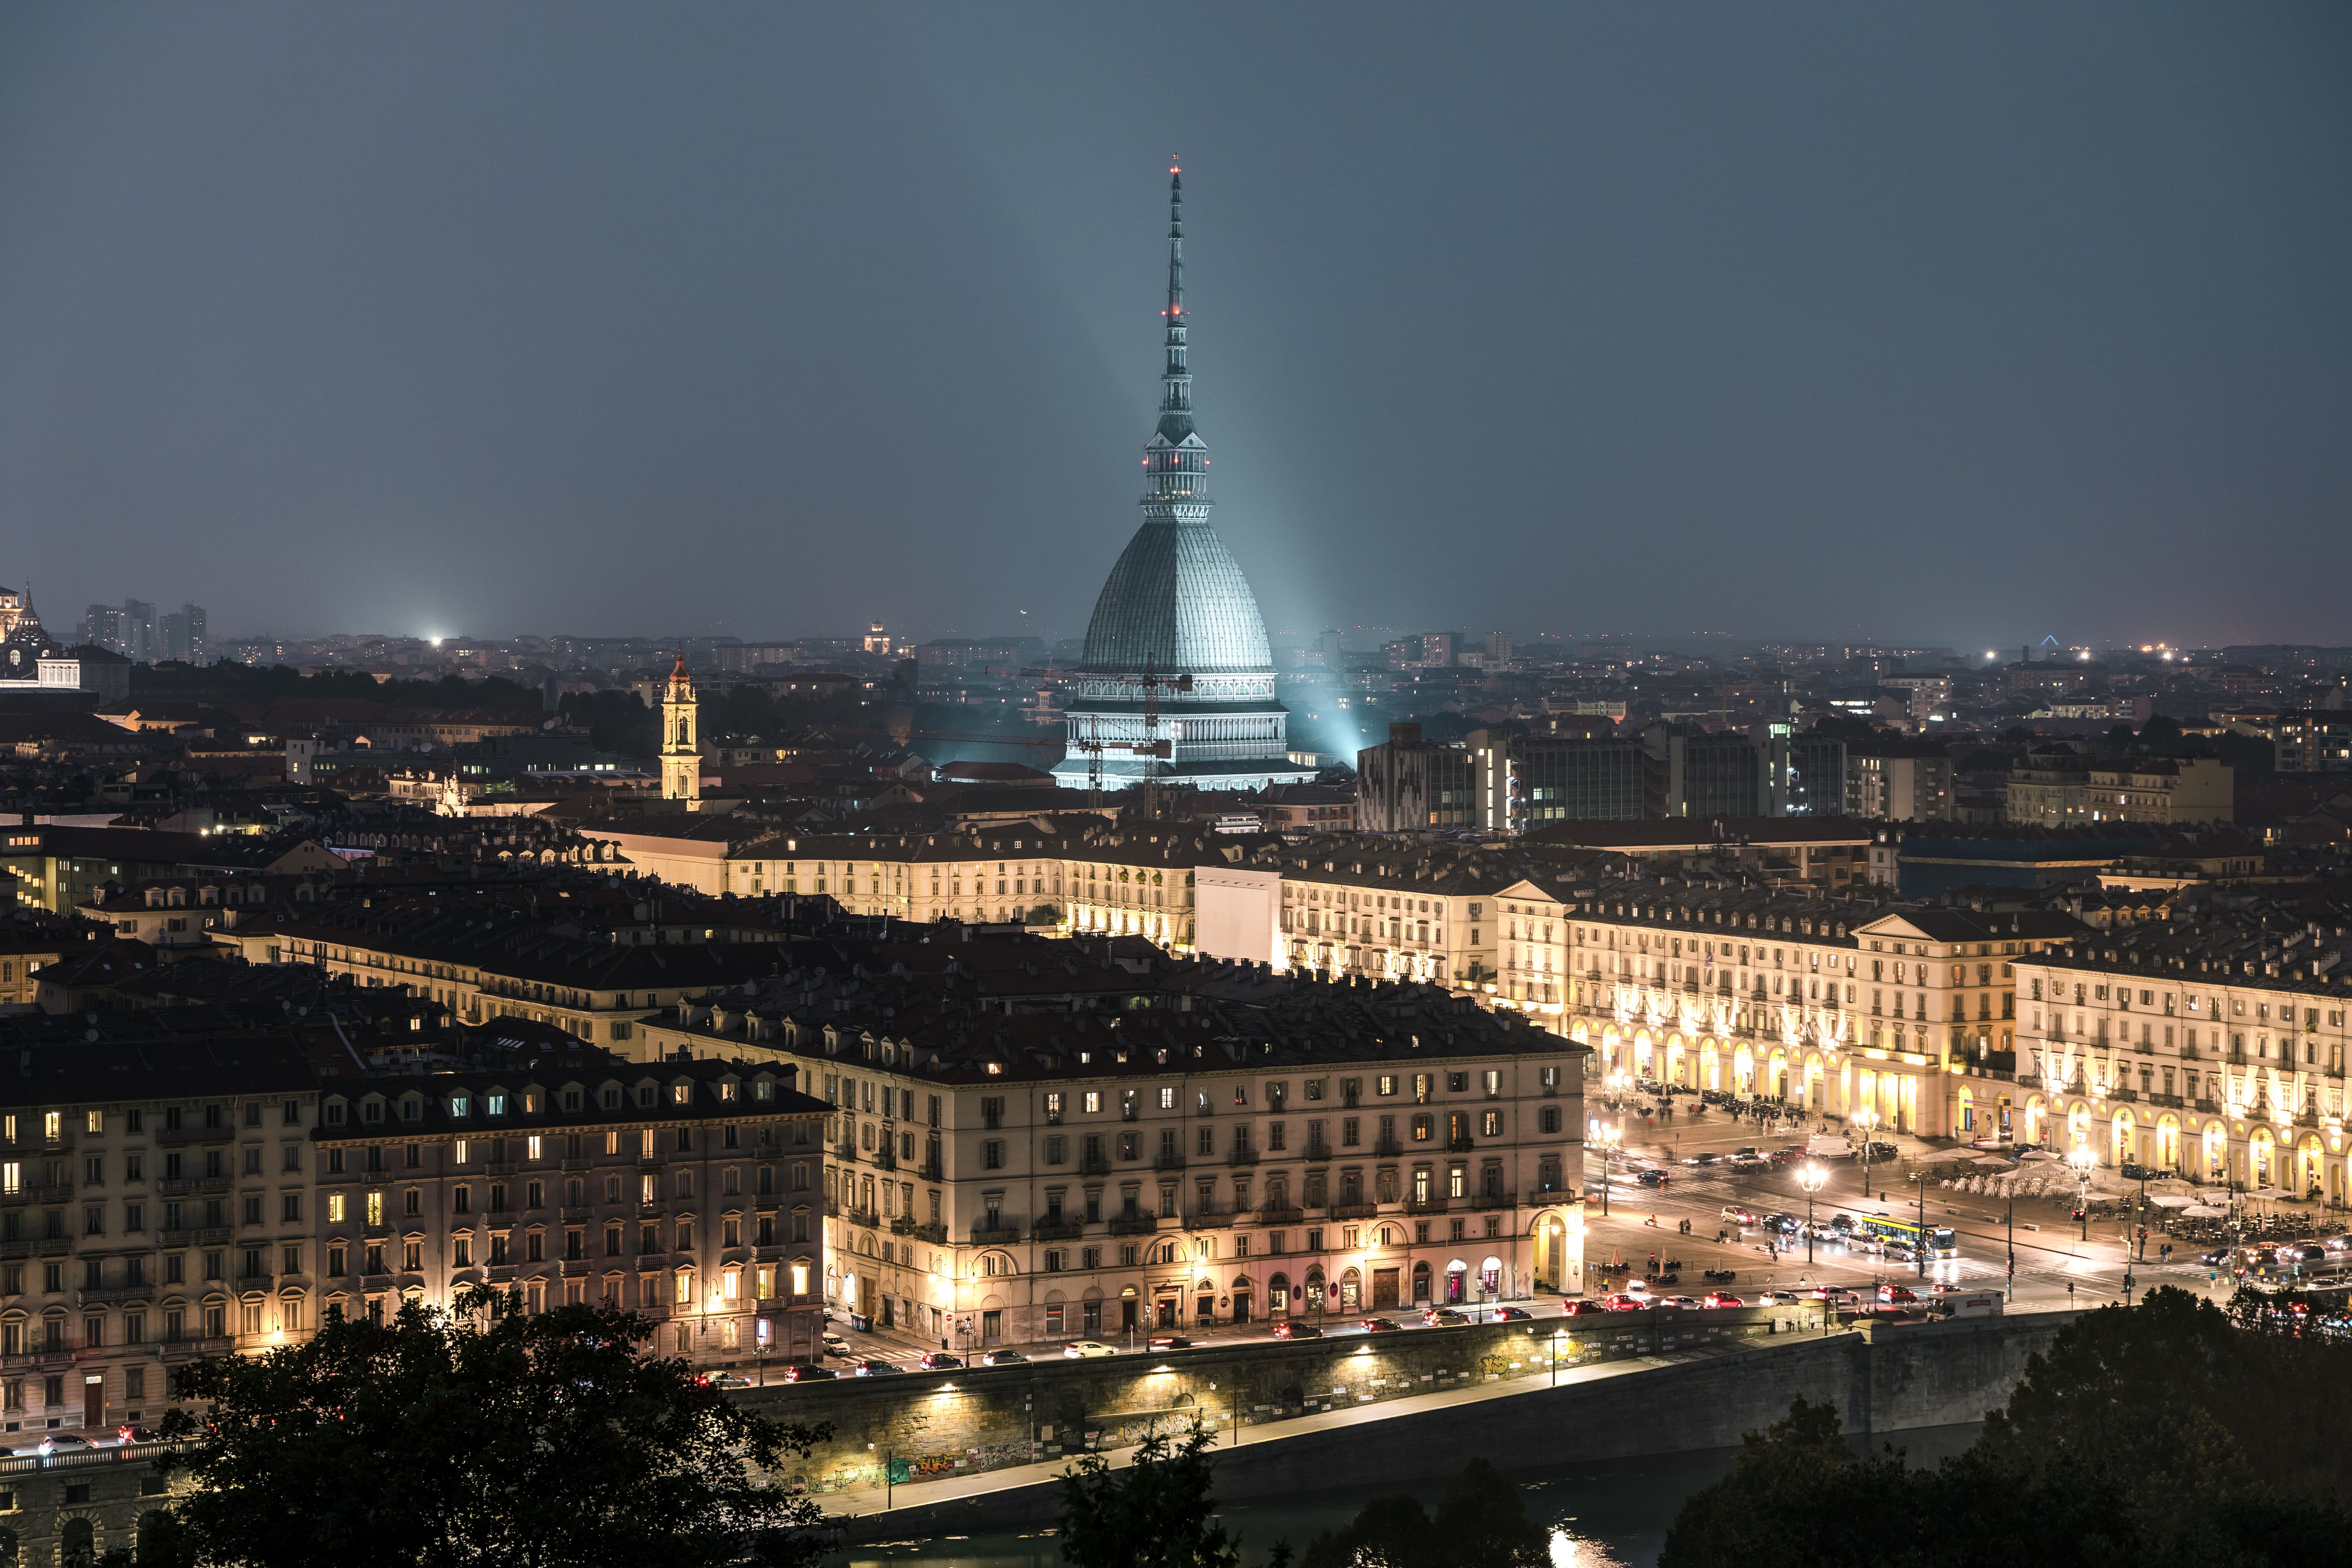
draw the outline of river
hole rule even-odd
[[[1653,1568],[1666,1530],[1685,1498],[1728,1472],[1735,1450],[1726,1448],[1508,1470],[1522,1488],[1531,1514],[1554,1528],[1554,1564],[1570,1568]],[[1061,1559],[1046,1520],[1036,1533],[937,1538],[854,1548],[828,1560],[831,1568],[1060,1568]],[[1286,1538],[1301,1550],[1318,1531],[1345,1524],[1374,1492],[1363,1488],[1342,1488],[1262,1501],[1235,1503],[1221,1510],[1225,1523],[1242,1533],[1244,1563],[1257,1568],[1275,1542]],[[1930,1466],[1966,1448],[1976,1437],[1977,1424],[1909,1430],[1889,1438],[1915,1465]],[[1403,1488],[1433,1509],[1451,1469],[1420,1487]]]

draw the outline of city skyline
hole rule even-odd
[[[1394,11],[1339,31],[1206,7],[1184,72],[1205,109],[1172,117],[1121,91],[1146,26],[1042,8],[988,26],[889,10],[825,18],[711,11],[694,27],[592,11],[559,57],[532,49],[525,15],[380,16],[16,14],[5,21],[0,206],[27,217],[0,253],[0,510],[16,532],[12,570],[60,606],[112,597],[110,558],[130,550],[233,635],[354,629],[495,636],[529,626],[772,637],[874,616],[930,634],[1076,636],[1133,495],[1111,455],[1148,408],[1150,170],[1182,153],[1209,246],[1194,349],[1213,369],[1225,530],[1278,635],[1355,621],[1537,632],[1600,621],[1755,637],[1956,643],[2352,641],[2321,584],[2342,554],[2352,316],[2323,258],[2342,249],[2347,28],[2341,18],[2284,10],[2135,12],[2120,44],[2101,16],[1851,19],[1816,10],[1690,27],[1579,12],[1466,29]],[[2260,590],[2180,567],[2224,552],[2301,568]]]

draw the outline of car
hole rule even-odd
[[[1719,1152],[1712,1151],[1705,1151],[1685,1159],[1684,1163],[1703,1167],[1713,1166],[1722,1162],[1723,1157]]]
[[[1370,1317],[1360,1321],[1360,1327],[1365,1333],[1376,1333],[1400,1331],[1400,1325],[1392,1320],[1381,1317]]]
[[[96,1446],[88,1438],[76,1434],[60,1432],[45,1436],[37,1445],[37,1451],[44,1456],[65,1452],[76,1452],[92,1449]]]
[[[118,1436],[122,1444],[129,1445],[157,1442],[165,1440],[162,1434],[148,1426],[134,1423],[127,1423],[118,1427]]]
[[[1759,1224],[1759,1216],[1753,1211],[1737,1205],[1727,1205],[1719,1212],[1719,1217],[1741,1227],[1753,1227]]]
[[[1701,1304],[1697,1300],[1690,1297],[1678,1295],[1663,1300],[1662,1304],[1679,1310],[1700,1310]]]
[[[830,1331],[823,1332],[821,1341],[824,1350],[828,1353],[845,1357],[850,1354],[850,1349],[845,1339]]]
[[[850,1376],[877,1376],[901,1373],[902,1369],[890,1362],[877,1358],[866,1358],[855,1363],[850,1369]]]
[[[1793,1306],[1799,1303],[1800,1299],[1795,1292],[1773,1289],[1760,1292],[1758,1299],[1758,1304],[1763,1306]]]
[[[782,1370],[782,1378],[788,1383],[796,1383],[836,1380],[841,1374],[833,1369],[815,1363],[794,1363],[785,1365]]]
[[[1669,1184],[1670,1178],[1666,1172],[1657,1169],[1643,1170],[1636,1173],[1635,1179],[1638,1184],[1654,1187],[1664,1187]]]
[[[923,1371],[939,1371],[963,1369],[967,1363],[961,1358],[946,1352],[928,1352],[919,1359],[918,1364]]]
[[[1810,1298],[1834,1306],[1859,1305],[1861,1299],[1857,1292],[1848,1289],[1824,1286],[1813,1288],[1808,1294]]]
[[[1762,1222],[1765,1228],[1782,1236],[1800,1236],[1802,1230],[1802,1223],[1795,1215],[1785,1213],[1776,1213],[1766,1217]]]
[[[1906,1242],[1890,1240],[1884,1247],[1884,1254],[1890,1261],[1906,1262],[1916,1262],[1917,1255],[1913,1247]]]
[[[1801,1145],[1774,1150],[1768,1157],[1770,1163],[1777,1164],[1795,1163],[1806,1158],[1807,1152]]]
[[[1172,1334],[1152,1335],[1147,1342],[1148,1348],[1155,1351],[1191,1348],[1193,1342],[1188,1338]]]
[[[718,1372],[698,1380],[706,1386],[723,1389],[735,1388],[748,1388],[753,1386],[751,1380],[734,1373]]]
[[[1493,1309],[1492,1319],[1496,1321],[1532,1321],[1533,1314],[1527,1310],[1509,1306],[1503,1306]]]
[[[994,1350],[983,1353],[980,1358],[979,1364],[983,1367],[997,1367],[1027,1364],[1029,1358],[1018,1352],[1008,1350]]]
[[[1769,1163],[1769,1157],[1752,1146],[1735,1150],[1728,1157],[1728,1163],[1736,1166],[1751,1167]]]
[[[1433,1307],[1423,1313],[1423,1322],[1428,1326],[1452,1326],[1465,1324],[1470,1321],[1465,1313],[1448,1308]]]
[[[1877,1295],[1880,1301],[1891,1304],[1905,1304],[1916,1302],[1917,1298],[1915,1292],[1907,1287],[1890,1283],[1879,1285]]]
[[[1747,1305],[1739,1296],[1729,1292],[1717,1291],[1708,1294],[1704,1300],[1704,1306],[1709,1309],[1738,1308]]]
[[[1647,1280],[1640,1278],[1627,1279],[1622,1289],[1622,1293],[1636,1297],[1647,1297],[1651,1292],[1651,1288]]]
[[[1853,1229],[1855,1223],[1852,1215],[1842,1213],[1832,1215],[1829,1223],[1832,1228],[1842,1233],[1849,1233]]]
[[[1065,1343],[1062,1354],[1068,1359],[1091,1359],[1113,1356],[1118,1353],[1116,1348],[1090,1339]]]
[[[1297,1320],[1286,1320],[1276,1324],[1273,1331],[1274,1338],[1289,1340],[1307,1339],[1321,1337],[1324,1331],[1318,1326]]]
[[[1646,1310],[1653,1304],[1647,1300],[1622,1293],[1613,1293],[1604,1299],[1603,1305],[1607,1311],[1627,1311]]]
[[[1574,1316],[1596,1314],[1608,1310],[1603,1302],[1580,1298],[1568,1300],[1563,1305],[1563,1316]]]
[[[1871,1142],[1866,1146],[1867,1158],[1873,1162],[1881,1162],[1895,1158],[1899,1152],[1895,1145],[1883,1142]]]

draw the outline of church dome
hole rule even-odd
[[[1114,566],[1093,610],[1084,645],[1082,666],[1088,673],[1135,674],[1143,671],[1147,654],[1160,673],[1201,675],[1270,673],[1272,665],[1267,637],[1258,605],[1240,566],[1217,533],[1207,522],[1151,520],[1142,524]]]

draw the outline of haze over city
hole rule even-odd
[[[130,594],[207,604],[216,635],[850,635],[877,616],[910,636],[1078,636],[1134,515],[1133,449],[1154,400],[1161,170],[1186,167],[1196,408],[1217,457],[1218,520],[1277,638],[1445,626],[1567,637],[1922,641],[1966,647],[2340,639],[2352,464],[2352,316],[2338,262],[2352,237],[2352,21],[2334,7],[2158,5],[1744,12],[1188,6],[1181,19],[1088,8],[260,6],[200,8],[11,7],[0,20],[0,488],[12,572],[58,613]]]

